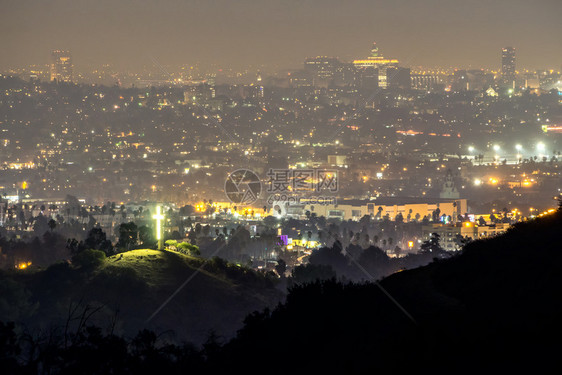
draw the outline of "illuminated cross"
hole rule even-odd
[[[156,206],[156,213],[157,214],[153,215],[153,219],[156,220],[156,238],[158,241],[158,250],[162,250],[163,246],[162,245],[162,239],[161,222],[164,218],[164,215],[162,215],[160,206]]]

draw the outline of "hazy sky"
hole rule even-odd
[[[398,58],[404,66],[478,66],[498,68],[501,46],[514,45],[517,49],[518,66],[532,68],[549,67],[560,69],[562,62],[562,0],[266,0],[34,0],[0,0],[0,69],[21,65],[48,63],[51,49],[70,49],[77,68],[107,63],[122,68],[151,65],[153,58],[164,64],[218,63],[222,65],[240,66],[276,63],[280,67],[299,67],[306,56],[326,55],[349,59],[366,56],[373,40],[377,42],[385,56]]]

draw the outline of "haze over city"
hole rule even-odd
[[[176,65],[202,63],[236,68],[261,65],[289,68],[297,66],[304,56],[332,56],[350,60],[362,54],[366,45],[373,40],[384,46],[386,53],[414,66],[498,68],[496,54],[498,46],[518,45],[520,66],[529,69],[560,69],[559,27],[562,4],[556,0],[527,1],[523,0],[467,1],[458,0],[398,1],[333,0],[243,1],[214,0],[210,1],[187,0],[141,1],[83,1],[55,0],[51,1],[3,1],[0,17],[0,39],[3,49],[0,67],[4,69],[25,64],[46,64],[50,49],[72,49],[78,70],[108,64],[124,71],[151,65],[154,57],[163,65]]]

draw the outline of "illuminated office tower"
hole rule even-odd
[[[263,98],[264,96],[264,88],[263,86],[261,73],[258,71],[256,79],[257,83],[258,91],[257,95],[259,98]]]
[[[511,47],[503,47],[502,50],[502,77],[505,82],[511,86],[513,86],[515,81],[515,48]]]
[[[358,59],[353,61],[353,65],[357,68],[369,68],[390,67],[394,67],[398,66],[398,60],[385,58],[380,52],[378,46],[374,43],[373,43],[370,56],[365,59]]]
[[[373,43],[370,56],[365,59],[357,59],[353,61],[353,65],[358,71],[362,82],[362,86],[376,86],[384,89],[389,87],[388,77],[389,75],[388,68],[398,68],[398,60],[385,58],[381,53],[376,43]]]
[[[71,56],[69,51],[53,50],[51,56],[51,72],[50,79],[51,81],[66,82],[72,82],[72,61]]]
[[[317,57],[307,58],[304,63],[304,69],[305,73],[309,74],[314,81],[314,86],[316,86],[320,83],[325,85],[329,83],[334,77],[338,68],[339,68],[341,64],[337,58],[321,56]]]

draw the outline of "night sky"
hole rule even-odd
[[[561,30],[562,0],[381,0],[160,0],[40,0],[0,0],[0,69],[24,65],[48,63],[51,49],[70,49],[77,69],[109,64],[119,69],[133,69],[152,64],[152,58],[166,65],[212,63],[235,67],[266,64],[273,69],[299,67],[306,56],[326,55],[337,56],[345,60],[368,55],[372,40],[377,42],[385,56],[398,58],[404,66],[478,67],[499,68],[501,46],[516,46],[518,67],[560,69],[562,62]]]

